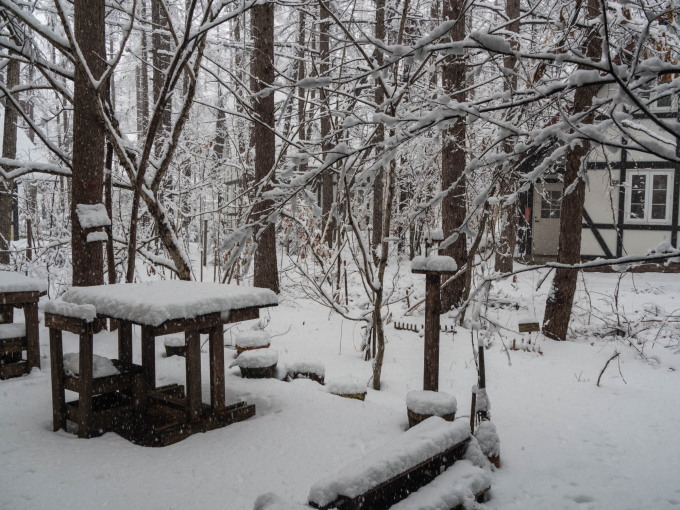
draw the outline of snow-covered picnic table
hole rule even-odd
[[[17,376],[28,372],[34,367],[40,368],[39,336],[38,329],[38,303],[40,296],[46,294],[47,288],[47,283],[41,280],[30,278],[18,273],[7,271],[0,271],[0,329],[8,329],[7,334],[0,334],[4,341],[0,345],[0,358],[2,362],[0,366],[0,379]],[[18,331],[15,325],[5,326],[13,323],[14,319],[13,307],[23,308],[25,320],[24,328],[19,336],[9,334],[9,330]],[[26,361],[21,360],[21,354],[22,350],[26,350]]]
[[[242,404],[225,407],[225,377],[223,324],[258,318],[260,308],[278,305],[278,296],[269,289],[173,280],[141,283],[134,283],[72,288],[61,297],[69,303],[95,305],[98,317],[116,320],[119,324],[119,359],[127,363],[132,363],[132,325],[141,325],[141,357],[146,379],[151,390],[151,400],[164,403],[173,408],[185,412],[187,422],[177,424],[184,435],[191,435],[192,423],[197,431],[205,431],[253,416],[255,407]],[[155,337],[180,332],[185,333],[186,353],[186,398],[183,390],[176,386],[156,388],[155,351]],[[210,405],[203,404],[201,394],[200,333],[209,334]]]

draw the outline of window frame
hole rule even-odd
[[[626,189],[625,200],[625,219],[627,223],[634,224],[645,224],[670,225],[672,219],[673,205],[674,171],[671,169],[659,170],[643,170],[631,170],[627,172],[625,185]],[[667,177],[666,202],[665,218],[661,219],[651,219],[653,189],[652,185],[654,176],[663,175]],[[631,217],[632,183],[632,177],[642,175],[646,176],[645,187],[644,218]]]

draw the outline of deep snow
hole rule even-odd
[[[303,503],[313,484],[383,444],[399,440],[407,425],[405,397],[408,391],[422,389],[422,338],[416,333],[394,329],[390,323],[381,392],[369,390],[364,402],[334,396],[313,381],[242,380],[237,367],[226,371],[227,401],[246,400],[257,405],[257,415],[250,420],[189,438],[175,445],[159,449],[140,448],[113,434],[85,441],[65,432],[52,432],[48,334],[41,326],[42,371],[0,383],[0,508],[8,510],[58,508],[87,509],[251,509],[258,495],[271,491],[287,500]],[[515,335],[504,330],[492,336],[486,355],[487,383],[492,419],[500,435],[502,468],[493,474],[491,498],[483,509],[680,509],[680,324],[667,322],[654,342],[660,323],[641,322],[631,327],[652,328],[639,334],[644,343],[627,346],[613,336],[602,338],[602,318],[616,324],[613,296],[618,274],[585,274],[588,294],[580,290],[577,299],[581,315],[574,320],[572,342],[540,341],[542,353],[504,350]],[[360,358],[360,327],[290,293],[282,296],[280,306],[262,313],[272,318],[267,327],[282,365],[288,360],[318,359],[323,363],[327,379],[351,377],[368,384],[372,366]],[[680,307],[680,274],[645,274],[624,277],[618,306],[629,319],[657,320]],[[470,331],[459,328],[455,334],[441,334],[440,390],[457,397],[459,417],[468,420],[471,388],[477,382]],[[541,317],[549,279],[535,292],[542,275],[533,272],[520,277],[518,283],[504,282],[491,291],[493,307],[484,314],[508,329],[516,330],[517,317],[528,313]],[[163,341],[156,344],[158,385],[183,381],[184,359],[162,357]],[[115,358],[115,334],[104,332],[95,341],[95,354]],[[78,351],[77,337],[64,334],[64,352]],[[424,277],[404,275],[415,283],[416,298],[424,294]],[[597,388],[598,374],[617,348],[622,355],[611,362]],[[233,343],[232,333],[250,328],[253,323],[242,323],[225,334],[225,343]],[[204,395],[208,394],[207,355],[203,355]],[[135,329],[135,358],[139,356],[139,331]],[[391,310],[397,319],[405,307],[399,304]],[[422,315],[405,319],[413,323],[422,322]],[[645,360],[636,353],[642,348]]]

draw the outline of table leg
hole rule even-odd
[[[149,388],[154,389],[156,385],[155,354],[155,336],[152,328],[147,326],[142,326],[141,338],[142,360],[142,366],[144,367],[146,378]]]
[[[79,390],[78,413],[78,434],[79,438],[84,438],[91,437],[92,408],[93,394],[93,344],[92,333],[80,333],[80,340],[79,365]]]
[[[215,409],[223,408],[225,405],[225,375],[224,352],[224,338],[222,324],[209,330],[209,336],[210,376],[211,405]]]
[[[24,304],[24,311],[26,332],[27,344],[27,358],[29,369],[36,368],[40,369],[40,352],[38,327],[39,323],[38,314],[38,303],[35,302]]]
[[[66,410],[64,382],[65,378],[63,362],[62,331],[50,328],[50,351],[52,392],[53,414],[53,430],[66,429]]]
[[[200,333],[197,330],[185,332],[186,352],[186,386],[189,415],[190,421],[198,421],[200,418],[200,409],[202,405],[201,378],[200,341]]]
[[[120,362],[128,363],[132,363],[133,359],[132,344],[132,323],[125,321],[116,321],[118,324],[118,354]]]
[[[0,305],[0,324],[13,323],[13,305]]]

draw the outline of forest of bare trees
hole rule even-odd
[[[186,0],[0,0],[0,36],[4,130],[0,192],[0,262],[19,270],[37,267],[57,283],[80,285],[125,281],[160,272],[162,277],[240,283],[251,277],[255,285],[279,291],[284,277],[303,288],[310,297],[364,326],[365,357],[375,358],[373,386],[379,390],[381,362],[385,348],[384,324],[392,304],[405,298],[398,284],[398,268],[423,250],[433,230],[443,229],[440,253],[454,257],[459,272],[442,285],[442,303],[460,316],[489,281],[511,276],[522,226],[518,196],[560,166],[564,190],[556,274],[543,321],[546,335],[559,340],[566,337],[578,271],[587,157],[596,148],[614,152],[630,148],[666,161],[680,169],[680,119],[658,116],[649,105],[680,93],[680,3],[676,0],[499,0],[486,2],[455,0],[314,0],[310,2]],[[112,222],[103,238],[81,228],[75,206],[105,203]],[[31,141],[32,152],[16,150],[18,132]],[[496,272],[487,272],[480,260],[494,256]],[[653,137],[640,119],[655,126]]]

